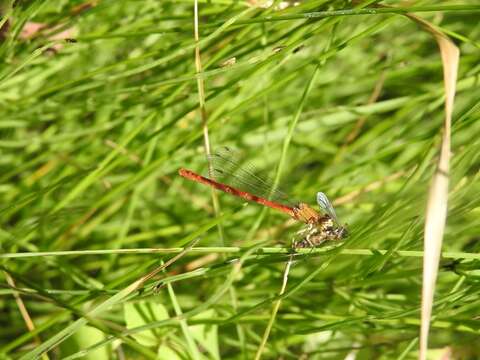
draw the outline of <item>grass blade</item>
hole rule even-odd
[[[447,217],[447,209],[449,186],[451,135],[451,127],[454,99],[456,91],[456,83],[460,53],[458,48],[443,34],[427,22],[413,15],[407,16],[420,24],[433,35],[438,44],[442,60],[445,95],[445,117],[439,157],[429,190],[424,231],[424,248],[422,294],[420,345],[419,360],[427,359],[429,329],[436,283],[444,233]]]

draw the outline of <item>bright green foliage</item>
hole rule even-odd
[[[202,1],[199,5],[200,49],[203,73],[195,75],[193,1],[92,1],[81,10],[81,1],[30,1],[2,2],[0,24],[10,25],[0,41],[0,239],[1,252],[0,355],[31,358],[43,343],[53,358],[77,357],[141,359],[197,357],[201,359],[253,359],[281,284],[287,254],[244,253],[253,246],[288,247],[300,226],[281,214],[254,204],[242,208],[240,199],[219,193],[223,218],[215,220],[210,189],[177,176],[180,166],[207,174],[196,76],[203,78],[211,148],[227,145],[241,150],[253,165],[277,178],[294,197],[314,205],[317,190],[340,202],[335,209],[341,221],[348,224],[351,235],[342,246],[344,254],[336,250],[307,254],[293,265],[285,293],[264,353],[264,359],[342,359],[354,351],[359,359],[413,359],[417,358],[422,265],[421,258],[399,250],[422,251],[424,213],[429,182],[435,169],[444,116],[442,70],[439,50],[431,36],[399,12],[412,11],[449,35],[462,50],[452,131],[451,182],[444,250],[454,254],[440,263],[429,345],[435,357],[447,345],[456,353],[477,358],[479,294],[478,275],[480,257],[462,258],[461,253],[478,253],[480,226],[480,118],[479,62],[480,6],[448,1],[414,1],[407,10],[374,9],[376,1],[325,1],[275,2],[275,6],[289,5],[283,10],[251,6],[263,1]],[[197,246],[212,247],[212,252],[189,252],[135,292],[119,292],[175,254],[156,253],[149,248],[179,248],[195,238],[201,239]],[[6,278],[12,279],[38,332],[29,332]],[[35,22],[48,25],[29,39],[21,30]],[[77,42],[54,39],[63,31]],[[93,318],[84,316],[101,303]],[[39,252],[66,251],[53,257]],[[359,253],[355,249],[386,250]],[[28,252],[34,256],[22,258],[16,254]]]
[[[158,321],[168,319],[168,312],[162,304],[157,302],[151,302],[143,301],[138,303],[131,302],[125,303],[124,308],[125,323],[128,329],[132,329],[149,323],[154,321]],[[133,335],[134,339],[141,344],[145,346],[154,346],[161,342],[161,338],[166,336],[163,334],[157,334],[152,330],[147,330],[147,331]]]

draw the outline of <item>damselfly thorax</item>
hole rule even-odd
[[[293,248],[303,248],[316,247],[327,241],[336,241],[341,240],[347,236],[347,229],[339,224],[334,211],[331,215],[327,214],[321,215],[305,203],[301,203],[294,208],[295,216],[297,219],[306,223],[305,227],[297,233],[302,240],[293,242]],[[317,196],[317,201],[319,196],[324,193],[319,193]]]

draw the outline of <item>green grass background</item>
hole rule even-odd
[[[0,243],[1,249],[0,352],[5,358],[33,357],[40,343],[52,345],[48,358],[135,359],[182,359],[253,358],[270,317],[271,305],[280,289],[287,251],[298,225],[282,215],[219,193],[223,216],[216,220],[209,189],[179,177],[176,171],[182,166],[205,174],[206,164],[194,56],[193,1],[101,1],[81,12],[78,1],[39,1],[4,2],[1,23],[10,25],[0,45]],[[341,250],[315,250],[293,265],[285,294],[264,353],[264,359],[342,359],[354,351],[358,359],[416,359],[418,346],[424,217],[427,190],[437,159],[444,114],[442,64],[435,40],[412,21],[390,10],[341,12],[337,10],[374,6],[376,2],[304,1],[280,11],[250,6],[254,1],[211,1],[199,3],[200,46],[210,142],[213,149],[226,145],[237,148],[260,169],[277,174],[293,196],[313,205],[316,191],[323,191],[333,200],[354,194],[335,207],[342,222],[348,223],[351,234]],[[450,253],[440,264],[431,328],[429,357],[433,359],[448,345],[460,359],[479,358],[476,341],[480,331],[479,316],[480,148],[479,63],[480,7],[466,2],[413,1],[409,9],[450,35],[462,51],[452,130],[452,160],[448,218],[443,250]],[[201,249],[189,252],[145,285],[145,289],[117,298],[111,297],[171,257],[194,238]],[[76,329],[67,327],[105,300],[113,305]],[[21,36],[23,25],[34,20],[49,26],[29,40]],[[13,294],[20,296],[37,329],[29,333]],[[51,36],[69,28],[75,41],[51,40]],[[353,140],[346,141],[359,122],[365,122]],[[368,100],[377,85],[380,91],[374,102]],[[155,253],[151,248],[171,249],[173,253]],[[307,18],[301,14],[320,11],[317,17]],[[204,260],[200,268],[191,270],[196,260]],[[235,56],[235,65],[220,65]],[[7,273],[16,287],[7,285]],[[66,341],[56,341],[64,333]]]

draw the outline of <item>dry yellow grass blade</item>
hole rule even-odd
[[[447,214],[447,205],[449,178],[449,165],[451,134],[451,123],[459,59],[459,49],[442,33],[427,22],[413,15],[406,15],[421,25],[434,36],[439,46],[443,65],[445,96],[445,119],[439,159],[437,165],[437,169],[434,175],[430,186],[426,212],[424,235],[423,277],[422,292],[420,345],[419,360],[425,360],[427,355],[429,330],[435,286],[437,276],[443,237]]]

